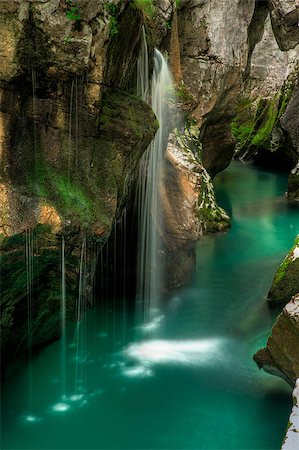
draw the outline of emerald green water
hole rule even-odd
[[[45,348],[33,361],[32,372],[33,397],[30,407],[28,397],[28,371],[26,367],[13,371],[4,386],[2,402],[2,449],[186,449],[229,450],[233,449],[278,450],[286,427],[291,406],[290,388],[280,379],[259,371],[252,360],[252,356],[257,349],[264,345],[276,313],[268,311],[265,300],[275,269],[290,247],[299,229],[299,211],[288,206],[283,196],[287,181],[285,175],[269,173],[238,163],[233,163],[229,169],[216,178],[218,201],[232,213],[232,228],[228,233],[203,237],[198,245],[198,262],[196,274],[189,284],[171,295],[164,307],[157,311],[157,319],[143,330],[144,339],[140,340],[140,324],[135,324],[133,312],[124,314],[121,306],[115,310],[105,307],[105,299],[99,299],[101,305],[87,316],[81,327],[82,348],[76,354],[74,330],[69,326],[67,342],[66,391],[61,398],[61,351],[59,341]]]

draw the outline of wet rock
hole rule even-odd
[[[276,273],[270,290],[268,294],[268,300],[270,304],[279,303],[287,303],[291,298],[294,295],[299,291],[299,235],[296,240],[294,245],[282,263],[279,267]]]
[[[291,140],[293,146],[296,152],[298,159],[299,151],[299,92],[298,86],[289,104],[284,115],[281,120],[281,124],[282,128],[286,131]],[[299,201],[299,161],[291,172],[289,177],[288,186],[288,198],[291,200]]]
[[[299,201],[299,162],[293,170],[292,170],[288,180],[288,191],[287,196],[288,194],[288,199],[294,201]]]
[[[177,129],[171,137],[167,148],[163,187],[160,191],[165,220],[165,228],[162,238],[164,246],[164,260],[168,276],[166,281],[168,289],[181,285],[193,273],[196,261],[195,254],[195,248],[196,242],[203,233],[226,230],[230,225],[229,216],[217,205],[211,179],[200,160],[200,153],[201,147],[196,147],[196,136],[192,134],[192,128],[186,128],[182,134]],[[174,266],[173,261],[180,261]]]
[[[254,355],[254,359],[260,368],[262,368],[267,372],[281,377],[287,381],[293,387],[299,375],[299,293],[285,306],[282,313],[278,317],[272,329],[272,333],[268,340],[266,348],[260,350]]]
[[[109,236],[115,217],[121,214],[136,174],[139,161],[154,135],[158,125],[150,107],[134,95],[136,90],[136,64],[140,45],[142,13],[129,3],[114,1],[115,9],[109,9],[104,1],[80,1],[74,14],[66,1],[15,1],[13,8],[3,1],[0,6],[0,31],[4,49],[0,64],[0,172],[1,176],[0,199],[1,266],[3,270],[1,279],[2,339],[2,354],[5,360],[29,346],[26,321],[30,313],[32,321],[31,346],[39,346],[59,336],[60,315],[62,234],[65,240],[65,252],[68,316],[73,319],[76,303],[80,297],[86,308],[90,306],[97,251]],[[112,17],[115,21],[115,34],[111,32]],[[79,293],[79,286],[84,286],[84,294]]]

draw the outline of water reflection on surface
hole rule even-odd
[[[32,370],[34,397],[29,411],[28,404],[26,367],[11,374],[3,390],[2,405],[2,449],[155,449],[236,450],[278,450],[285,431],[291,406],[290,389],[285,382],[258,370],[252,359],[254,352],[266,343],[276,312],[268,310],[265,300],[275,269],[291,246],[299,228],[299,215],[296,209],[288,207],[284,197],[287,181],[286,176],[260,171],[245,165],[235,163],[216,179],[219,200],[223,206],[231,209],[233,220],[232,229],[227,233],[203,237],[198,245],[196,274],[190,283],[171,295],[165,305],[155,312],[153,320],[147,324],[134,322],[135,315],[126,310],[126,321],[122,311],[115,310],[100,298],[98,308],[86,317],[83,327],[86,338],[86,345],[78,356],[74,342],[74,330],[70,327],[68,331],[66,357],[66,393],[61,397],[60,368],[60,346],[59,341],[44,349],[34,360]],[[76,382],[76,370],[80,365],[80,378]]]

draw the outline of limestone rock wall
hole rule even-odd
[[[230,123],[233,118],[237,99],[242,87],[242,77],[246,67],[249,48],[248,39],[248,31],[254,11],[255,4],[254,0],[246,2],[229,1],[183,0],[178,12],[179,22],[179,32],[183,80],[195,100],[192,113],[199,126],[202,126],[203,162],[209,173],[213,175],[226,167],[232,159],[234,146],[234,142],[230,130]]]
[[[150,107],[136,97],[136,66],[140,45],[143,13],[129,2],[115,1],[110,2],[81,0],[70,8],[70,2],[62,0],[19,1],[0,2],[0,33],[1,37],[0,80],[0,182],[1,284],[1,325],[2,355],[5,360],[28,346],[27,316],[31,317],[31,346],[38,346],[59,336],[60,316],[62,238],[64,239],[68,317],[74,317],[80,299],[82,312],[90,305],[94,273],[98,249],[109,235],[115,218],[120,214],[135,178],[140,158],[152,139],[158,126]]]

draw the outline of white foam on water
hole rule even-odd
[[[125,350],[125,354],[130,357],[139,360],[147,366],[155,364],[171,363],[193,365],[200,365],[222,355],[221,347],[223,342],[221,339],[207,339],[205,340],[188,340],[184,341],[156,340],[146,341],[136,344],[132,344]]]
[[[58,403],[53,406],[52,410],[55,412],[65,412],[69,410],[70,409],[70,405],[66,403],[61,403],[63,402],[59,403]]]
[[[153,374],[152,370],[148,368],[141,365],[137,366],[127,367],[122,370],[122,374],[125,376],[132,378],[142,378],[151,377]]]
[[[42,419],[39,417],[31,415],[27,415],[22,417],[22,421],[28,423],[33,423],[40,422]]]
[[[152,321],[145,324],[141,327],[144,331],[151,331],[157,329],[160,325],[165,316],[164,315],[160,315],[162,316],[155,317]]]

